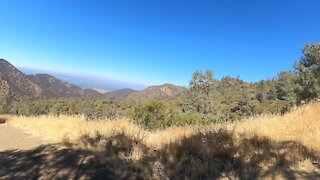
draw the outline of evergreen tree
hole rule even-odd
[[[318,98],[320,97],[320,44],[307,44],[302,50],[304,55],[303,56],[300,60],[300,61],[295,64],[295,67],[299,75],[299,82],[300,86],[299,91],[299,99],[301,100],[305,100],[309,101],[313,99]]]
[[[297,98],[296,92],[298,87],[297,82],[298,77],[294,72],[290,71],[286,72],[281,72],[278,74],[276,88],[277,86],[278,99],[287,101],[288,102],[292,105],[296,104]]]
[[[190,91],[187,103],[189,107],[188,109],[190,109],[202,114],[206,115],[210,113],[213,108],[212,105],[214,104],[211,102],[210,95],[210,91],[215,82],[214,77],[214,72],[208,69],[204,74],[200,71],[196,71],[192,76],[192,78],[189,85],[190,85]]]

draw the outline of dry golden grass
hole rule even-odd
[[[112,121],[108,120],[92,121],[87,121],[79,116],[41,116],[37,117],[15,116],[7,116],[5,117],[10,125],[24,130],[37,137],[56,143],[60,143],[66,140],[76,143],[78,139],[85,135],[94,138],[98,133],[106,137],[110,137],[119,134],[123,134],[134,139],[138,139],[143,141],[148,146],[156,149],[161,147],[163,145],[171,143],[183,138],[189,137],[197,133],[196,129],[192,127],[174,127],[163,130],[152,132],[144,130],[133,124],[126,118]]]
[[[178,141],[182,139],[187,138],[199,133],[199,128],[190,126],[184,127],[174,127],[154,132],[145,131],[132,123],[127,119],[122,119],[114,121],[103,120],[99,121],[87,121],[78,116],[62,116],[52,116],[26,117],[22,116],[6,116],[8,124],[25,130],[34,135],[43,139],[59,143],[67,139],[71,141],[75,141],[84,135],[94,137],[98,133],[107,137],[122,133],[129,137],[140,139],[148,146],[154,148],[159,148],[170,143]],[[213,131],[220,129],[225,129],[235,135],[245,135],[249,137],[256,135],[260,137],[266,137],[274,141],[280,142],[285,141],[295,141],[302,144],[311,150],[320,152],[320,103],[313,103],[299,108],[296,110],[283,116],[267,115],[251,118],[234,123],[228,123],[205,128],[200,132]]]
[[[299,143],[305,146],[310,150],[320,152],[320,103],[314,103],[307,105],[303,106],[294,111],[283,116],[272,116],[268,115],[262,116],[255,118],[251,118],[232,124],[232,129],[236,134],[243,133],[249,136],[256,135],[260,137],[266,137],[272,140],[277,142],[290,141],[294,141]]]
[[[218,179],[224,177],[246,179],[285,179],[298,178],[312,179],[320,177],[319,153],[320,149],[320,103],[313,103],[301,107],[294,111],[283,116],[269,115],[254,117],[233,123],[220,124],[208,127],[197,127],[193,126],[181,127],[174,127],[153,132],[144,130],[133,124],[128,119],[92,121],[87,121],[78,116],[41,116],[37,117],[9,116],[4,117],[10,125],[20,128],[38,137],[57,143],[68,143],[78,148],[96,152],[101,162],[115,163],[117,168],[122,167],[124,162],[130,166],[124,171],[131,171],[132,168],[141,173],[143,177],[151,177],[155,179],[163,179],[163,175],[172,179],[181,179],[181,177],[189,177],[189,179],[204,179],[211,178]],[[140,171],[143,169],[149,172]]]

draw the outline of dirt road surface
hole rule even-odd
[[[46,144],[46,142],[38,138],[34,137],[33,137],[29,134],[26,133],[19,129],[17,129],[6,124],[0,124],[0,152],[10,150],[27,150]]]
[[[52,144],[42,140],[9,125],[0,123],[0,179],[6,180],[17,179],[84,179],[82,180],[91,179],[143,179],[141,176],[140,178],[134,173],[128,172],[125,167],[126,163],[111,165],[101,163],[98,157],[87,151],[76,150],[71,148],[66,148],[57,144]]]

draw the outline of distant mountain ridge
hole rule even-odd
[[[52,70],[49,70],[26,67],[18,67],[19,70],[28,75],[33,74],[49,74],[59,79],[69,83],[74,84],[82,88],[88,88],[93,89],[104,90],[113,91],[122,89],[129,88],[137,90],[142,90],[148,87],[148,85],[146,84],[137,83],[131,82],[127,82],[122,80],[118,80],[106,77],[97,76],[83,73],[63,72],[56,71]]]
[[[91,89],[83,89],[75,85],[63,81],[58,79],[53,76],[46,74],[37,74],[35,75],[26,75],[27,78],[39,86],[45,93],[43,94],[43,98],[61,97],[68,98],[90,97],[98,97],[102,95],[102,94],[95,90]]]
[[[138,92],[138,91],[128,88],[124,88],[126,89],[121,89],[109,92],[105,94],[106,97],[114,99],[126,99],[132,94]]]
[[[91,89],[83,89],[75,85],[68,83],[62,81],[50,75],[44,74],[26,75],[16,68],[6,60],[0,59],[0,99],[7,98],[15,99],[30,98],[46,98],[44,99],[53,98],[68,98],[91,97],[98,97],[103,95],[98,92]]]
[[[0,100],[8,98],[17,100],[25,98],[41,99],[60,98],[84,98],[105,97],[114,99],[135,100],[164,99],[168,99],[173,97],[185,91],[186,88],[179,86],[171,84],[165,84],[158,86],[151,86],[143,90],[139,91],[134,90],[129,88],[112,91],[107,91],[99,89],[83,89],[76,85],[58,79],[51,75],[45,74],[36,74],[26,75],[19,70],[7,61],[3,59],[0,59]]]
[[[180,94],[186,90],[186,88],[179,86],[178,86],[171,84],[162,84],[164,85],[155,86],[151,86],[141,91],[137,91],[130,89],[125,89],[113,91],[106,94],[107,97],[118,99],[136,100],[140,100],[159,99],[167,99],[171,98]]]

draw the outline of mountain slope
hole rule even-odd
[[[95,90],[89,89],[83,89],[75,85],[65,82],[47,74],[38,74],[34,75],[26,75],[27,78],[36,84],[42,89],[44,93],[42,95],[43,98],[62,97],[67,98],[88,97],[97,97],[101,96],[101,94]]]
[[[151,86],[141,91],[136,92],[129,95],[128,98],[128,99],[133,100],[140,100],[159,99],[168,99],[176,96],[180,94],[186,90],[184,87],[178,86],[171,84],[162,84],[164,85],[156,86]]]
[[[24,98],[40,98],[44,99],[55,98],[70,98],[93,97],[99,97],[104,96],[117,99],[137,100],[160,99],[166,99],[171,98],[185,91],[185,87],[177,86],[170,84],[166,84],[158,86],[152,86],[145,89],[141,91],[137,91],[130,89],[123,89],[110,92],[106,93],[100,93],[96,90],[90,89],[83,89],[77,86],[63,81],[58,79],[53,76],[46,74],[26,75],[20,71],[4,59],[0,59],[0,100],[7,98],[17,100]]]
[[[8,97],[16,99],[20,99],[23,97],[39,97],[41,96],[43,92],[41,88],[36,84],[30,80],[26,78],[24,74],[12,65],[7,61],[3,59],[0,59],[0,98],[6,98]]]
[[[176,96],[180,94],[186,90],[184,87],[178,86],[171,84],[162,84],[164,85],[155,86],[151,86],[141,91],[136,91],[132,89],[122,89],[110,92],[105,95],[106,97],[116,99],[123,99],[137,101],[141,101],[153,99],[168,99]]]
[[[127,89],[122,89],[113,91],[106,93],[106,97],[110,98],[119,99],[125,99],[127,98],[132,94],[137,92],[139,92],[132,89],[126,88]]]
[[[20,71],[7,61],[3,59],[0,59],[0,103],[7,99],[13,100],[17,100],[25,98],[68,98],[91,97],[97,97],[102,95],[98,92],[91,89],[83,89],[75,85],[68,83],[62,81],[52,76],[44,74],[32,75],[26,75]]]

